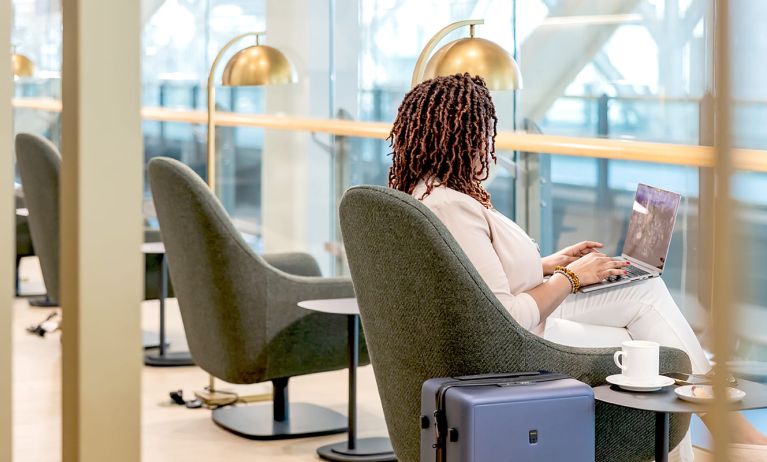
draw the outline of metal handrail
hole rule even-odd
[[[512,131],[498,131],[496,145],[498,149],[594,158],[636,161],[706,168],[713,167],[715,156],[713,147],[707,146],[660,143],[621,139],[609,139],[535,134]],[[342,136],[379,139],[387,139],[392,125],[385,122],[370,122],[339,119],[326,119],[276,115],[247,114],[219,112],[216,121],[218,126],[250,127],[332,134]],[[142,111],[142,119],[147,120],[205,125],[208,121],[204,111],[144,107]],[[734,165],[737,170],[767,172],[767,151],[751,149],[733,149]],[[53,112],[61,112],[61,103],[55,99],[13,99],[14,108],[32,109]]]

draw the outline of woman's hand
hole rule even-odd
[[[627,261],[619,261],[599,252],[592,252],[566,266],[578,276],[581,286],[585,286],[597,283],[611,276],[620,276],[626,274],[625,267],[631,264]]]
[[[593,241],[583,241],[579,243],[565,248],[549,256],[542,258],[542,263],[544,275],[548,275],[553,274],[555,266],[567,266],[583,256],[598,251],[597,249],[603,248],[603,244]]]

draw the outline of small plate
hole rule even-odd
[[[676,388],[675,391],[677,397],[685,401],[696,403],[706,403],[713,400],[713,387],[710,385],[687,385]],[[743,391],[732,387],[728,387],[728,402],[732,403],[741,401],[747,394]]]
[[[660,375],[654,378],[639,381],[626,378],[623,374],[617,374],[606,377],[606,381],[628,391],[641,392],[650,392],[659,390],[664,387],[675,384],[674,380],[668,377]]]

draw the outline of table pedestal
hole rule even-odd
[[[356,439],[355,448],[349,448],[349,441],[324,446],[317,449],[317,453],[321,458],[326,460],[343,462],[352,461],[362,461],[381,462],[396,461],[391,444],[388,438],[379,437],[375,438]]]
[[[667,462],[669,454],[669,441],[670,419],[670,413],[658,412],[654,415],[656,416],[655,429],[655,462]]]
[[[681,414],[704,413],[709,411],[709,404],[691,403],[679,399],[674,391],[676,387],[670,386],[657,391],[644,393],[640,392],[625,391],[616,386],[602,385],[594,388],[594,396],[597,401],[627,408],[652,412],[655,416],[655,438],[654,445],[655,461],[660,462],[665,462],[669,460],[670,438],[670,414]],[[734,387],[745,392],[745,396],[742,401],[730,404],[729,408],[731,412],[767,408],[767,386],[740,378]]]
[[[348,441],[329,445],[318,448],[317,452],[320,458],[331,461],[348,462],[355,461],[388,462],[397,460],[388,438],[372,438],[358,439],[356,435],[357,429],[357,371],[359,360],[359,314],[353,314],[347,315],[348,326],[349,370],[348,427]]]
[[[161,367],[168,367],[191,366],[196,365],[189,352],[167,352],[168,345],[166,341],[165,322],[165,304],[168,293],[168,269],[166,257],[164,253],[158,253],[161,262],[160,281],[160,287],[161,291],[159,300],[160,304],[159,347],[158,354],[145,353],[144,364],[148,366]]]

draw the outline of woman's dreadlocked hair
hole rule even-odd
[[[427,188],[421,199],[429,194],[437,183],[471,196],[487,208],[491,207],[490,196],[480,183],[488,177],[490,159],[495,162],[495,142],[497,119],[494,106],[488,89],[483,78],[466,73],[430,79],[418,85],[407,94],[399,107],[389,138],[393,159],[388,175],[389,187],[411,194],[420,180],[425,180]]]

